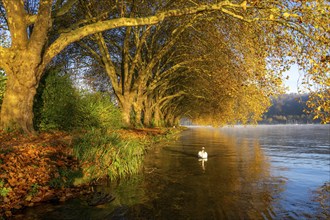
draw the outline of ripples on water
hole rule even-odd
[[[293,126],[279,125],[277,126],[261,126],[245,128],[223,128],[225,133],[238,139],[245,140],[257,140],[260,146],[271,166],[269,171],[272,177],[276,179],[282,178],[286,180],[282,188],[283,192],[277,194],[278,198],[276,207],[277,213],[276,217],[281,218],[304,219],[325,219],[330,218],[329,186],[326,192],[324,189],[321,196],[314,192],[319,192],[321,187],[330,182],[330,133],[328,124],[324,126],[318,125],[301,125]]]
[[[27,210],[24,219],[33,219],[325,219],[330,218],[330,184],[330,163],[329,125],[282,126],[259,126],[215,128],[193,127],[184,132],[177,140],[154,147],[145,158],[144,173],[123,181],[114,187],[102,187],[97,190],[113,192],[116,198],[113,202],[97,207],[90,207],[80,200],[75,200],[55,206],[47,205]],[[204,145],[209,155],[208,161],[198,160],[197,153]]]

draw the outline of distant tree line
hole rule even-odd
[[[272,104],[268,111],[264,114],[263,119],[260,123],[263,124],[293,124],[320,123],[319,119],[313,120],[314,116],[306,113],[308,109],[306,102],[308,101],[309,95],[307,94],[284,94],[280,96],[272,99]]]

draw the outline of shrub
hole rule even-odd
[[[79,94],[77,90],[74,87],[72,81],[69,76],[55,71],[49,71],[44,77],[39,86],[35,100],[34,111],[35,116],[34,121],[37,129],[45,131],[54,130],[63,130],[68,131],[76,129],[92,129],[90,128],[114,129],[122,127],[122,118],[120,110],[111,102],[109,93],[95,93]]]
[[[76,115],[79,114],[78,109],[78,105],[79,97],[76,91],[73,86],[72,82],[69,76],[56,71],[48,71],[40,83],[35,100],[34,109],[35,118],[34,118],[37,129],[42,130],[71,130],[77,126],[76,121]]]
[[[79,118],[80,126],[86,128],[90,128],[92,127],[106,129],[115,129],[123,127],[122,117],[121,113],[118,107],[117,107],[111,102],[109,94],[105,93],[94,93],[90,94],[83,95],[79,104],[80,108],[79,111],[80,113]]]

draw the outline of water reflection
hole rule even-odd
[[[158,217],[172,217],[202,219],[235,219],[240,218],[253,219],[272,218],[273,215],[272,204],[276,199],[275,194],[281,191],[285,181],[275,181],[271,178],[269,170],[270,165],[262,150],[258,141],[253,142],[243,141],[238,142],[235,138],[229,137],[218,131],[213,129],[194,129],[187,132],[176,142],[167,145],[163,151],[158,152],[162,155],[162,160],[155,159],[153,154],[149,155],[146,161],[146,167],[158,167],[157,172],[147,177],[149,179],[147,188],[158,192],[157,198],[151,200],[151,207],[158,207]],[[196,166],[197,157],[196,156],[198,151],[202,146],[206,146],[209,156],[208,160],[199,160],[199,167]],[[160,209],[157,204],[165,204]],[[160,177],[155,179],[153,175]]]
[[[154,147],[145,158],[144,167],[144,172],[117,184],[112,183],[110,187],[101,186],[98,190],[112,193],[116,198],[113,202],[97,207],[90,207],[83,201],[72,204],[66,203],[42,214],[37,214],[39,209],[32,209],[33,219],[42,219],[47,216],[47,219],[316,219],[326,219],[330,214],[323,209],[330,206],[324,205],[330,196],[324,198],[324,189],[317,190],[329,177],[329,153],[325,147],[329,145],[328,138],[324,137],[324,131],[317,130],[313,141],[310,129],[301,130],[294,132],[281,128],[277,129],[273,127],[269,130],[260,127],[253,129],[231,129],[196,128],[185,131],[177,140]],[[198,159],[198,152],[204,145],[207,149],[208,159]],[[82,212],[73,212],[71,206]],[[308,195],[314,189],[317,193]],[[306,141],[301,140],[305,135]],[[330,187],[326,185],[328,192]]]
[[[205,173],[206,165],[205,163],[207,162],[207,159],[198,159],[198,160],[201,164],[202,169]]]

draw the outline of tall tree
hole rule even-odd
[[[327,46],[329,42],[328,31],[329,15],[329,5],[326,0],[318,1],[313,0],[301,1],[292,0],[288,1],[257,1],[253,2],[241,1],[201,1],[197,3],[190,2],[187,6],[173,4],[171,8],[163,11],[154,10],[150,15],[143,16],[124,17],[125,13],[109,15],[106,20],[99,20],[95,18],[85,19],[78,19],[73,12],[76,7],[83,1],[73,0],[58,0],[54,1],[48,0],[0,0],[1,29],[9,31],[12,45],[8,48],[0,47],[0,68],[4,69],[7,76],[7,86],[1,109],[1,127],[11,127],[29,132],[33,132],[33,113],[32,109],[33,99],[41,77],[46,67],[56,55],[69,45],[89,35],[98,33],[107,30],[122,27],[130,27],[144,25],[154,25],[170,17],[214,11],[218,11],[247,22],[270,22],[278,26],[273,32],[277,39],[293,39],[291,43],[297,46],[299,52],[303,54],[305,59],[299,59],[305,64],[306,60],[312,60],[318,64],[328,51]],[[125,0],[117,1],[113,0],[111,6],[124,10]],[[72,24],[65,19],[68,13],[74,23]],[[318,71],[311,71],[310,75],[318,75]],[[283,32],[279,27],[288,27]],[[99,4],[92,7],[103,7]],[[147,0],[140,4],[148,4]],[[316,9],[320,13],[313,13]],[[283,46],[293,45],[289,43]],[[312,48],[306,48],[306,44]],[[148,6],[153,7],[150,3]]]
[[[63,16],[71,11],[79,2],[78,0],[71,0],[65,1],[59,0],[55,1],[47,0],[40,1],[18,0],[2,0],[0,5],[2,18],[1,19],[2,23],[1,28],[6,28],[10,32],[11,42],[11,47],[8,48],[0,47],[0,67],[3,68],[8,78],[6,90],[1,109],[1,127],[11,127],[24,130],[26,132],[33,132],[33,99],[41,77],[46,67],[53,58],[70,44],[79,40],[86,36],[107,30],[125,26],[151,25],[157,23],[163,20],[167,17],[198,13],[213,10],[221,10],[225,8],[236,8],[242,6],[227,1],[211,4],[203,4],[192,7],[180,8],[176,8],[169,10],[155,13],[149,16],[143,17],[122,17],[119,15],[110,16],[110,19],[97,22],[92,22],[84,20],[75,21],[72,25],[68,26],[69,22],[63,23],[58,22]],[[28,5],[34,5],[37,10],[29,10]],[[112,5],[120,7],[121,4],[116,4],[116,0]]]
[[[79,42],[80,46],[101,66],[102,66],[111,80],[113,89],[123,113],[124,119],[128,125],[133,124],[141,124],[143,115],[144,124],[150,124],[151,118],[146,119],[150,113],[151,109],[145,105],[150,102],[146,100],[151,97],[161,70],[165,65],[169,66],[169,62],[173,62],[169,55],[173,49],[175,44],[186,29],[189,28],[199,15],[194,15],[175,21],[167,19],[154,26],[148,26],[121,28],[114,31],[108,31],[102,34],[96,34]],[[152,12],[157,5],[157,10],[164,9],[170,5],[161,5],[159,1],[153,1],[155,6],[151,9],[142,7],[135,2],[124,4],[125,11],[113,12],[116,13],[121,13],[129,17],[136,16],[140,17]],[[93,17],[93,14],[99,14],[103,11],[93,10],[86,4],[84,9],[89,17]],[[132,112],[134,117],[130,117]],[[177,0],[176,4],[180,3]]]

